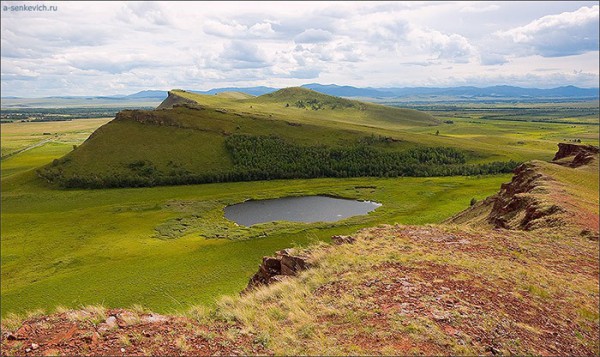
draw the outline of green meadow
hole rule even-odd
[[[277,250],[318,240],[328,240],[333,234],[347,234],[361,228],[383,223],[423,224],[438,223],[467,207],[472,198],[482,199],[496,192],[502,183],[510,180],[511,174],[475,177],[301,179],[115,189],[59,189],[37,177],[35,170],[70,152],[106,120],[75,120],[70,122],[50,123],[42,127],[28,126],[24,123],[2,124],[2,152],[31,148],[2,159],[1,265],[2,269],[1,301],[2,315],[41,308],[50,311],[57,306],[76,307],[88,304],[103,304],[109,307],[128,307],[137,303],[158,312],[184,311],[192,304],[212,304],[221,295],[236,294],[243,289],[264,255],[270,255]],[[435,114],[437,121],[452,119],[453,124],[419,126],[389,122],[372,128],[373,133],[445,145],[473,150],[481,148],[486,155],[492,153],[501,158],[550,160],[556,150],[556,144],[565,140],[581,139],[583,143],[598,144],[598,126],[523,122],[481,119],[476,116],[458,117]],[[276,222],[249,227],[241,227],[223,218],[223,207],[246,200],[321,194],[376,201],[384,204],[369,215],[350,218],[339,222],[307,224]],[[350,136],[360,125],[340,115],[328,128],[343,127]],[[305,111],[307,127],[313,112]],[[252,109],[259,110],[262,104],[256,99]],[[239,106],[249,107],[241,98]],[[43,132],[51,132],[50,138],[45,138]],[[290,110],[281,105],[281,111]]]

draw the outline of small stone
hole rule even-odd
[[[9,333],[8,333],[6,338],[8,339],[6,340],[16,340],[18,339],[17,336],[13,335],[15,334]]]
[[[31,346],[32,350],[35,350],[39,348],[39,345],[35,343],[32,343]]]
[[[25,352],[26,350],[26,354],[27,353],[31,352],[31,348],[26,348]]]
[[[111,328],[115,326],[117,322],[117,320],[115,316],[109,316],[106,320],[105,322],[108,327]]]
[[[487,350],[493,354],[493,355],[497,355],[501,354],[501,351],[493,346],[488,346]]]
[[[121,353],[125,353],[125,348],[122,348],[120,349]]]
[[[335,235],[331,237],[332,241],[335,245],[347,244],[351,244],[354,243],[355,239],[355,238],[351,236]]]
[[[153,323],[164,322],[168,320],[168,318],[162,315],[156,314],[152,314],[144,316],[141,318],[142,322],[151,323]]]
[[[444,313],[439,314],[433,313],[432,316],[434,320],[439,321],[445,321],[449,320],[449,315]]]

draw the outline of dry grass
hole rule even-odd
[[[69,310],[65,312],[68,319],[72,321],[83,322],[88,322],[96,326],[105,321],[107,317],[107,308],[101,305],[88,305],[79,310]]]

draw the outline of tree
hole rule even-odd
[[[477,202],[477,199],[473,197],[470,202],[470,206],[474,206]]]

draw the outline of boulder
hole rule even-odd
[[[242,293],[245,293],[252,290],[258,286],[267,285],[284,280],[287,276],[294,276],[299,272],[308,268],[309,268],[308,257],[291,254],[293,250],[287,249],[276,252],[276,257],[264,257],[257,272],[251,278],[247,286]]]
[[[306,270],[308,266],[307,257],[289,255],[288,253],[280,254],[282,252],[277,252],[279,260],[280,258],[281,265],[280,274],[290,276],[296,275],[298,271]]]
[[[334,235],[331,239],[332,239],[332,243],[336,245],[347,244],[352,244],[355,242],[355,238],[351,236],[338,235]]]

